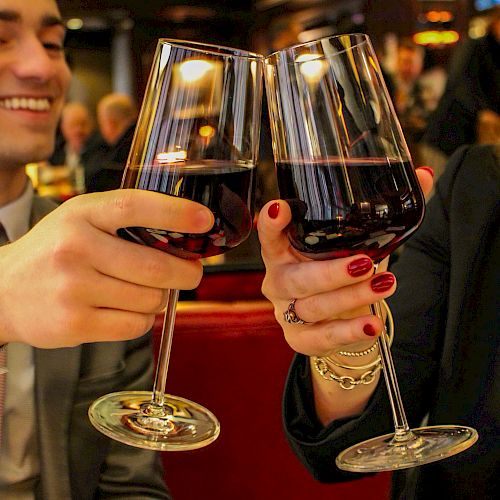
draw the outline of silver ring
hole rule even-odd
[[[295,310],[295,303],[297,299],[292,299],[287,309],[283,314],[284,319],[286,323],[293,324],[306,324],[307,322],[301,319],[298,315]]]

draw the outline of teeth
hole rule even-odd
[[[12,98],[0,99],[0,108],[13,109],[15,110],[20,109],[35,111],[46,111],[50,108],[50,104],[49,99],[45,98],[28,98],[22,97],[20,98],[14,97]]]

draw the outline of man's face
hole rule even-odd
[[[423,65],[423,57],[418,51],[405,48],[400,48],[398,55],[398,73],[400,77],[405,81],[412,82],[418,78],[422,71]]]
[[[61,131],[66,141],[74,151],[80,151],[89,137],[92,131],[92,126],[91,119],[88,113],[85,109],[78,107],[71,107],[64,110],[61,122]]]
[[[16,167],[32,161],[46,159],[52,152],[56,128],[70,80],[70,72],[65,60],[63,49],[64,30],[55,0],[0,0],[0,169]]]

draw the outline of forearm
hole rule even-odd
[[[379,364],[375,362],[379,359],[379,352],[378,347],[371,352],[365,355],[357,357],[341,358],[337,355],[331,357],[340,363],[353,368],[362,366],[358,369],[348,369],[328,363],[328,372],[321,374],[316,365],[315,358],[309,359],[314,399],[314,405],[317,417],[323,426],[327,426],[333,421],[361,414],[366,407],[378,384],[381,372]],[[369,343],[360,343],[352,347],[351,351],[358,352],[370,349],[373,345],[373,341]],[[324,361],[321,366],[327,368]]]

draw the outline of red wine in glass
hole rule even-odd
[[[214,225],[209,232],[202,234],[188,234],[150,228],[134,227],[119,229],[118,234],[123,238],[162,250],[187,259],[200,259],[221,254],[237,246],[247,239],[252,229],[254,178],[255,169],[251,166],[213,160],[206,160],[184,164],[179,168],[172,165],[136,168],[128,167],[122,184],[123,188],[136,187],[186,198],[202,204],[211,209],[214,215]]]
[[[290,204],[292,212],[292,222],[287,229],[290,241],[297,250],[311,258],[320,260],[343,257],[362,253],[368,255],[375,261],[380,261],[406,240],[418,228],[424,212],[424,200],[411,162],[387,158],[363,158],[341,159],[333,157],[318,161],[298,161],[278,162],[276,166],[280,196]]]

